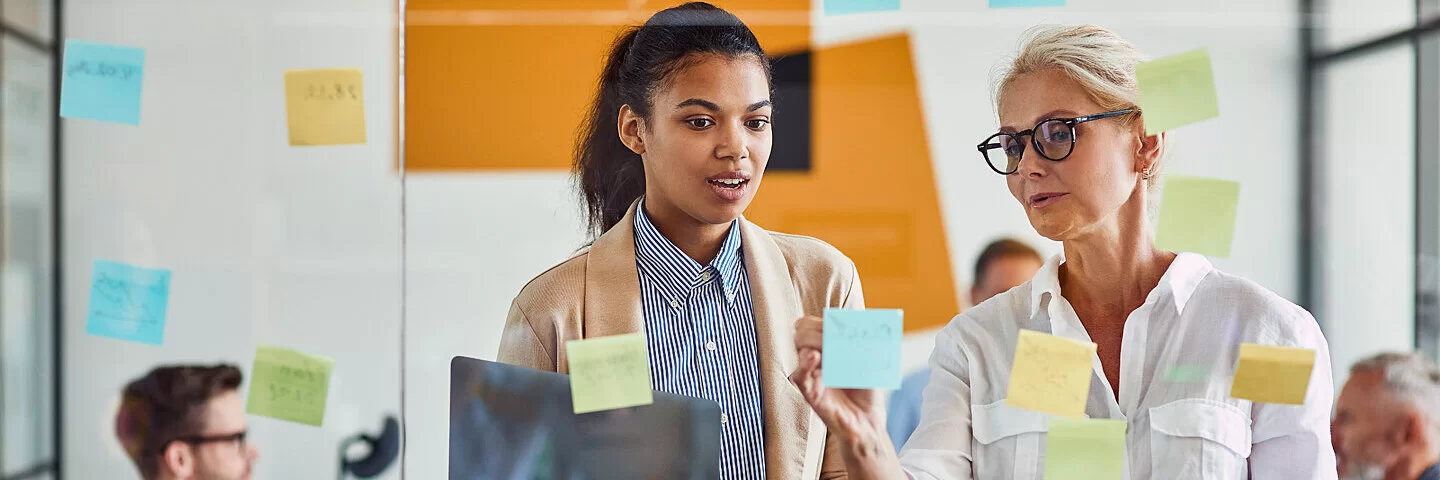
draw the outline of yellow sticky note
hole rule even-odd
[[[1092,376],[1092,363],[1097,345],[1030,330],[1020,330],[1006,401],[1008,405],[1049,414],[1078,418],[1083,417]]]
[[[1147,136],[1219,116],[1219,110],[1210,57],[1206,49],[1199,49],[1142,63],[1136,65],[1136,75],[1139,88],[1139,102]]]
[[[1165,178],[1154,246],[1161,250],[1197,253],[1213,257],[1226,258],[1230,255],[1238,209],[1240,186],[1237,182],[1216,179],[1170,175]]]
[[[578,414],[652,404],[653,396],[646,343],[642,334],[638,333],[580,340],[566,341],[574,413]]]
[[[333,364],[333,359],[283,348],[262,345],[257,347],[247,405],[247,412],[279,419],[316,426],[322,426]]]
[[[1122,478],[1125,467],[1126,420],[1109,419],[1073,419],[1061,417],[1050,417],[1048,421],[1048,429],[1045,456],[1044,480],[1118,480]]]
[[[291,70],[284,73],[289,137],[290,146],[361,144],[366,143],[362,73],[361,69],[314,69],[310,70]]]
[[[1266,403],[1301,405],[1304,401],[1315,360],[1315,351],[1310,349],[1270,346],[1246,343],[1240,345],[1240,356],[1231,388],[1230,397]]]

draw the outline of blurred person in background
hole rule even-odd
[[[500,362],[548,371],[567,372],[566,341],[643,332],[655,390],[716,401],[721,407],[720,477],[727,479],[805,480],[845,476],[838,455],[828,455],[826,428],[786,377],[796,364],[792,338],[796,318],[828,308],[864,308],[857,271],[851,259],[818,239],[767,231],[742,217],[760,187],[772,147],[772,83],[769,60],[751,30],[734,15],[706,3],[693,2],[657,12],[642,26],[624,31],[609,54],[577,148],[574,168],[596,239],[587,250],[536,276],[513,300],[497,356]]]
[[[1086,417],[1126,421],[1124,465],[1131,479],[1333,479],[1337,476],[1329,425],[1333,393],[1328,344],[1309,312],[1251,281],[1219,271],[1202,255],[1155,249],[1151,209],[1156,205],[1166,135],[1146,133],[1146,115],[1139,110],[1136,66],[1147,58],[1123,38],[1099,26],[1041,26],[1031,29],[994,90],[1000,128],[977,144],[981,161],[998,174],[1039,235],[1062,243],[1063,254],[1049,259],[1033,279],[960,314],[939,332],[930,364],[934,371],[924,394],[920,424],[897,457],[885,428],[884,405],[877,390],[827,388],[822,383],[823,320],[815,316],[798,320],[795,347],[801,365],[791,377],[839,442],[850,479],[892,478],[937,479],[1040,479],[1044,472],[1048,426],[1046,413],[1008,406],[1006,397],[1020,331],[1029,330],[1096,345],[1088,389],[1083,394]],[[1314,350],[1314,360],[1303,405],[1264,403],[1229,397],[1231,374],[1242,342]],[[1166,381],[1163,373],[1182,365],[1218,373],[1193,382]]]
[[[158,367],[125,387],[116,417],[116,434],[122,446],[145,480],[249,480],[258,450],[246,441],[247,427],[244,403],[238,392],[243,373],[233,365],[222,364],[213,366],[183,365]]]
[[[1350,376],[1337,399],[1335,416],[1331,427],[1340,476],[1343,480],[1440,480],[1440,390],[1440,372],[1435,363],[1421,355],[1412,353],[1384,353],[1357,362],[1350,370]]]
[[[993,241],[982,250],[974,266],[973,284],[969,292],[971,305],[977,305],[992,297],[1030,280],[1045,262],[1038,252],[1028,245],[1015,239],[1004,238]],[[897,451],[906,441],[918,426],[923,392],[932,372],[931,368],[924,368],[906,377],[902,383],[901,388],[892,394],[887,409],[887,429],[892,442]]]

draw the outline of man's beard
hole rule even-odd
[[[1349,473],[1338,480],[1383,480],[1385,473],[1385,468],[1379,465],[1358,461],[1348,461],[1346,470]]]

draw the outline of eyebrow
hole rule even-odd
[[[718,105],[712,102],[706,100],[695,98],[690,98],[677,104],[676,108],[682,108],[688,106],[698,106],[714,112],[720,112],[724,110]],[[746,111],[751,112],[772,105],[772,101],[768,99],[753,103],[747,107]]]
[[[1080,116],[1076,113],[1065,109],[1057,109],[1046,113],[1039,117],[1036,123],[1037,125],[1040,121],[1057,118],[1070,118]],[[999,131],[1006,132],[1016,132],[1020,130],[1007,126],[1002,126]]]

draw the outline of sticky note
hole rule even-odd
[[[293,146],[339,145],[344,144],[362,144],[366,142],[362,73],[361,69],[314,69],[310,70],[291,70],[284,73],[289,143]]]
[[[1019,335],[1006,398],[1008,405],[1040,412],[1075,418],[1083,417],[1092,376],[1092,364],[1096,350],[1095,343],[1083,342],[1044,333],[1021,329]]]
[[[326,408],[328,391],[334,362],[330,358],[279,347],[262,345],[257,347],[247,405],[247,412],[272,418],[316,426],[322,425]]]
[[[162,345],[170,288],[171,272],[167,270],[143,268],[116,262],[96,260],[92,268],[92,284],[87,311],[86,330],[89,334],[155,345]]]
[[[1246,343],[1240,345],[1239,359],[1231,389],[1230,397],[1268,403],[1300,405],[1304,402],[1315,359],[1315,351],[1310,349],[1270,346]]]
[[[79,118],[135,125],[139,124],[145,53],[144,49],[75,40],[65,40],[62,71],[60,117]]]
[[[1043,477],[1047,480],[1118,480],[1122,478],[1126,463],[1125,457],[1126,421],[1113,419],[1075,419],[1060,417],[1050,417],[1048,428],[1045,455],[1045,472]]]
[[[1032,7],[1063,7],[1065,4],[1065,0],[989,0],[989,8],[1009,8]]]
[[[899,10],[900,6],[900,0],[823,0],[823,7],[825,15],[837,15],[884,11],[892,11]]]
[[[1200,365],[1176,365],[1166,371],[1162,378],[1166,381],[1174,383],[1196,383],[1204,381],[1209,375],[1209,370],[1206,366]]]
[[[878,309],[852,310],[831,308],[824,311],[823,330],[822,382],[826,387],[871,389],[875,388],[896,389],[901,386],[901,341],[903,333],[903,311],[896,309]]]
[[[1156,230],[1155,248],[1163,250],[1198,253],[1214,257],[1225,258],[1230,255],[1237,212],[1240,186],[1236,182],[1224,180],[1170,175],[1165,180]]]
[[[566,341],[566,345],[574,413],[579,414],[645,405],[653,403],[653,395],[646,342],[642,333]]]
[[[1147,134],[1154,134],[1219,116],[1219,110],[1210,57],[1206,48],[1191,51],[1142,63],[1136,65],[1136,75],[1140,90],[1139,101]]]

